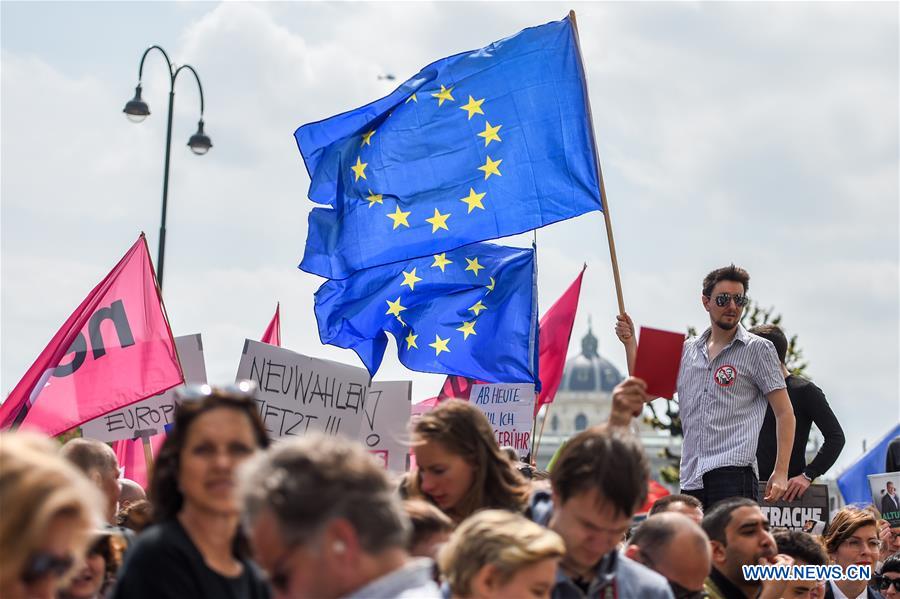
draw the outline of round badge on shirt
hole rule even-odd
[[[737,377],[737,371],[735,367],[731,365],[723,365],[716,370],[714,377],[716,384],[722,387],[728,387],[733,385]]]

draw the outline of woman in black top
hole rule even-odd
[[[260,448],[268,447],[268,439],[251,396],[255,388],[249,381],[232,390],[201,387],[199,392],[183,392],[181,405],[177,408],[174,425],[158,456],[150,485],[150,498],[154,505],[156,524],[143,532],[128,552],[113,595],[114,599],[170,599],[183,598],[268,599],[270,592],[261,571],[248,558],[247,544],[239,529],[239,509],[235,493],[235,473],[238,465]]]

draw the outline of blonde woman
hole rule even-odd
[[[550,598],[558,563],[565,553],[564,541],[557,534],[517,514],[503,510],[483,510],[464,521],[456,530],[450,540],[441,550],[439,560],[441,570],[454,599]]]
[[[102,523],[101,506],[105,505],[98,490],[76,470],[55,453],[59,448],[49,439],[23,433],[0,433],[0,557],[0,596],[5,599],[34,598],[51,598],[82,557],[92,531]]]

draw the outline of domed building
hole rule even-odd
[[[566,361],[561,382],[553,403],[542,409],[538,416],[537,429],[540,433],[545,411],[549,409],[536,459],[540,467],[545,467],[560,445],[569,438],[588,427],[606,422],[610,413],[612,392],[615,386],[624,380],[624,376],[611,362],[600,355],[598,341],[592,332],[589,319],[588,332],[581,338],[581,352]],[[675,453],[680,453],[680,444],[665,432],[655,430],[640,419],[635,419],[634,426],[644,447],[651,464],[651,476],[659,481],[659,469],[670,464],[662,455],[666,447]]]

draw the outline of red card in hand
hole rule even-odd
[[[647,393],[655,397],[672,398],[675,393],[683,346],[685,338],[684,334],[645,327],[641,327],[636,359],[633,375],[644,380],[647,384]]]

